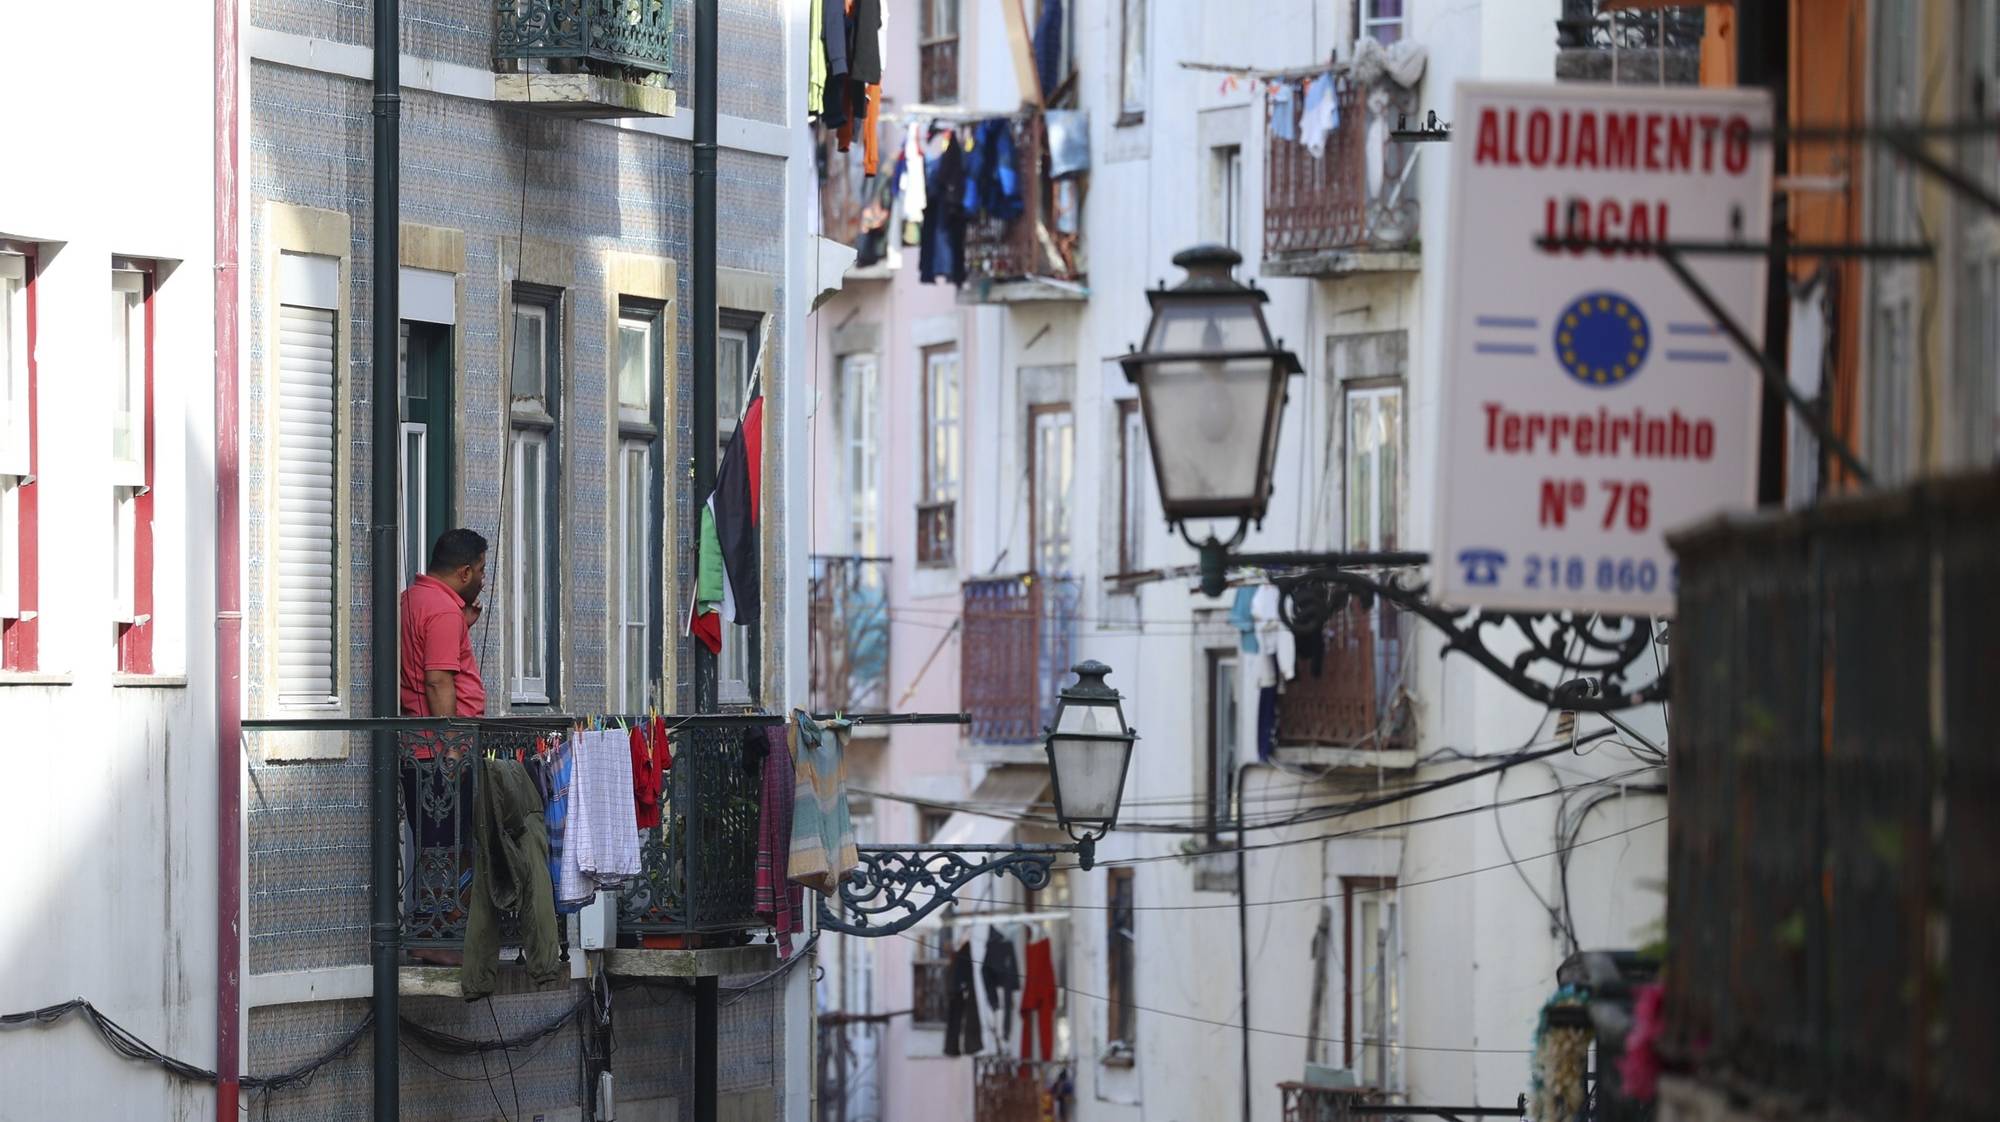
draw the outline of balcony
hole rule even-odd
[[[1070,1095],[1055,1093],[1054,1084],[1070,1065],[1064,1062],[1023,1061],[1002,1056],[981,1056],[976,1058],[974,1068],[974,1122],[1039,1122],[1050,1117],[1070,1117]],[[1042,1105],[1046,1094],[1052,1099],[1049,1111],[1045,1112]]]
[[[988,763],[1044,763],[1039,744],[1045,726],[1052,721],[1057,694],[1070,678],[1081,584],[1072,578],[1019,575],[966,581],[963,586],[961,654],[961,700],[970,720],[969,739],[976,744],[1017,747],[1020,751],[993,753]]]
[[[2000,825],[1999,806],[2000,663],[2000,472],[1826,502],[1806,513],[1715,522],[1674,536],[1680,583],[1673,642],[1668,861],[1668,930],[1662,1058],[1711,1102],[1801,1104],[1769,1117],[2000,1118],[2000,1033],[1991,1002],[2000,989]],[[1662,1119],[1745,1117],[1684,1103]]]
[[[1419,116],[1415,94],[1387,80],[1365,87],[1343,74],[1335,75],[1340,122],[1327,138],[1322,157],[1315,158],[1296,127],[1304,106],[1303,91],[1290,101],[1295,139],[1287,140],[1272,132],[1274,100],[1266,98],[1263,271],[1266,276],[1317,277],[1416,270],[1419,210],[1414,173],[1419,146],[1392,141],[1387,134],[1406,113],[1411,121]]]
[[[669,117],[675,113],[675,94],[666,86],[672,60],[672,0],[495,0],[495,98],[557,116],[579,118]]]
[[[765,926],[754,910],[762,761],[745,748],[751,733],[746,727],[681,725],[675,730],[671,790],[662,826],[647,832],[641,847],[641,876],[619,894],[618,930],[633,939],[659,935],[686,946],[734,943],[739,934]],[[436,731],[398,733],[403,770],[415,777],[417,835],[405,869],[404,943],[413,950],[458,949],[464,942],[474,852],[471,808],[487,754],[528,756],[548,733],[548,722],[521,723],[485,721]]]
[[[1330,618],[1322,634],[1323,645],[1316,674],[1310,644],[1300,644],[1297,676],[1285,686],[1279,700],[1277,746],[1283,757],[1293,762],[1325,767],[1396,768],[1413,766],[1410,702],[1404,687],[1406,654],[1411,623],[1404,612],[1383,602],[1369,607],[1353,601]]]
[[[966,280],[959,293],[960,303],[985,304],[1043,301],[1083,302],[1087,294],[1080,227],[1084,187],[1082,177],[1049,178],[1045,121],[1038,115],[1012,120],[1016,160],[1025,207],[1023,214],[1009,221],[977,216],[968,223],[965,242]]]
[[[1282,1098],[1283,1122],[1358,1122],[1378,1115],[1356,1113],[1351,1107],[1380,1105],[1388,1101],[1381,1092],[1370,1088],[1314,1086],[1298,1082],[1282,1082],[1278,1085]]]
[[[809,646],[810,704],[814,713],[883,714],[889,709],[888,683],[890,631],[887,589],[890,561],[885,558],[817,555],[812,558],[809,590],[811,641]]]

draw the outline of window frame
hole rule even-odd
[[[921,389],[924,442],[920,499],[917,508],[917,564],[922,567],[953,568],[957,562],[956,511],[963,475],[962,364],[956,342],[931,345],[921,349],[923,376]],[[950,395],[948,408],[939,406],[939,383],[940,372],[948,372]],[[946,434],[947,453],[940,464],[939,435]]]
[[[1206,729],[1204,752],[1206,765],[1203,798],[1208,840],[1213,844],[1222,844],[1224,831],[1234,824],[1235,763],[1240,753],[1240,722],[1242,658],[1236,648],[1218,647],[1205,651]]]
[[[1033,404],[1028,408],[1029,552],[1030,568],[1039,576],[1052,577],[1073,575],[1075,552],[1074,512],[1076,443],[1074,411],[1070,402]],[[1043,522],[1044,478],[1043,433],[1044,427],[1064,429],[1067,433],[1067,454],[1069,474],[1062,496],[1062,533],[1058,539],[1052,537]],[[1045,567],[1043,554],[1053,540],[1061,540],[1063,564],[1053,568]]]
[[[644,711],[661,700],[664,674],[664,593],[660,567],[663,556],[664,514],[664,410],[667,391],[665,342],[668,326],[664,301],[621,295],[615,301],[613,331],[620,344],[619,360],[622,365],[622,334],[630,323],[644,327],[646,402],[643,416],[626,404],[617,378],[611,387],[612,409],[618,420],[618,438],[613,445],[611,503],[612,526],[618,543],[614,595],[610,597],[610,627],[615,638],[613,663],[617,672],[608,686],[613,710],[635,713]],[[632,588],[627,535],[630,529],[629,454],[642,447],[644,456],[644,523],[647,540],[640,549],[644,571],[638,578],[644,586],[643,620],[633,621],[630,617]],[[630,696],[629,631],[636,626],[642,629],[641,642],[645,665],[641,670],[641,698]]]
[[[1119,61],[1116,87],[1118,112],[1114,125],[1121,127],[1139,124],[1145,120],[1150,80],[1148,0],[1119,0]],[[1133,56],[1135,44],[1137,48],[1137,73],[1135,81]],[[1135,12],[1137,16],[1136,44],[1133,27]]]
[[[135,354],[130,333],[135,325],[130,300],[121,301],[125,344],[121,371],[127,392],[136,391],[138,405],[136,423],[137,464],[126,463],[113,451],[114,576],[111,611],[117,671],[124,674],[154,674],[155,542],[156,322],[155,269],[152,262],[133,259],[113,258],[113,293],[127,293],[122,277],[136,278],[138,345]]]
[[[1392,17],[1376,14],[1376,6],[1382,0],[1355,0],[1353,33],[1356,44],[1364,38],[1375,38],[1384,46],[1401,40],[1406,32],[1408,15],[1407,0],[1394,0],[1398,5],[1398,13]],[[1395,28],[1395,36],[1383,40],[1374,33],[1378,28]]]
[[[33,672],[38,668],[39,598],[39,445],[37,345],[38,255],[36,246],[0,241],[0,262],[13,262],[5,266],[11,291],[0,292],[9,324],[5,358],[9,375],[0,389],[9,392],[4,430],[0,430],[0,671]],[[11,374],[17,367],[22,375],[17,383]]]
[[[1136,397],[1117,399],[1114,403],[1118,426],[1117,441],[1119,465],[1117,571],[1113,576],[1130,578],[1144,573],[1144,537],[1147,488],[1150,484],[1150,449],[1145,436],[1143,413]]]
[[[1235,143],[1212,146],[1210,152],[1215,184],[1215,205],[1216,239],[1219,243],[1242,252],[1247,211],[1244,189],[1244,160],[1243,145]]]
[[[1136,985],[1136,881],[1134,868],[1121,866],[1106,869],[1106,1007],[1105,1044],[1108,1052],[1123,1051],[1124,1058],[1136,1056],[1138,1051]]]
[[[919,100],[926,104],[954,104],[960,99],[958,53],[963,23],[959,0],[919,0],[918,70],[919,76]],[[936,26],[945,14],[951,26],[947,32]],[[942,75],[949,75],[949,89],[939,83]],[[940,62],[941,58],[949,58],[949,66]]]
[[[564,485],[562,427],[564,374],[562,367],[563,289],[518,281],[512,283],[509,302],[509,369],[504,383],[508,397],[508,467],[504,485],[512,489],[513,496],[503,507],[509,524],[505,552],[513,623],[509,630],[507,685],[510,706],[556,707],[561,699],[562,559],[562,490]],[[515,364],[521,356],[514,338],[523,309],[542,322],[542,376],[539,394],[515,395]],[[540,572],[532,574],[523,559],[525,527],[530,511],[523,478],[526,468],[521,452],[537,445],[541,450],[541,476],[533,512],[542,532],[538,545]],[[537,580],[533,593],[542,625],[540,675],[532,678],[524,672],[526,631],[528,583]]]
[[[718,309],[717,386],[717,465],[721,462],[729,440],[733,438],[750,401],[757,370],[763,313],[727,307]],[[761,620],[755,619],[722,628],[722,649],[716,660],[717,703],[726,705],[755,706],[761,695]],[[722,369],[723,351],[719,341],[726,338],[740,339],[742,359],[738,370],[729,373],[727,383]],[[724,384],[732,386],[737,400],[737,413],[722,409]]]
[[[453,367],[456,325],[421,319],[399,319],[399,507],[405,520],[399,540],[399,556],[405,587],[427,567],[430,547],[441,533],[454,524],[455,459],[455,374]],[[422,453],[416,471],[418,489],[412,501],[409,445],[412,434],[421,437]],[[409,393],[411,361],[415,359],[423,368],[425,394],[419,399]],[[409,516],[413,509],[421,515],[422,532],[412,535]]]
[[[1403,499],[1407,485],[1408,399],[1402,378],[1357,378],[1342,384],[1341,417],[1341,531],[1346,550],[1390,551],[1399,547],[1405,525]],[[1391,540],[1381,540],[1384,522],[1379,484],[1374,488],[1368,539],[1359,542],[1354,536],[1356,491],[1355,406],[1357,399],[1380,400],[1392,399],[1397,403],[1395,431],[1388,436],[1394,448],[1395,466],[1391,495]]]
[[[881,365],[879,355],[869,350],[843,354],[838,358],[840,446],[840,476],[846,508],[843,513],[847,554],[865,557],[881,556],[883,517],[883,462],[880,436],[881,390]],[[866,401],[856,401],[853,371],[864,367],[868,372]],[[858,479],[862,466],[856,462],[857,448],[865,455],[867,480]]]
[[[1395,876],[1341,876],[1343,927],[1341,963],[1344,1065],[1360,1077],[1367,1069],[1366,1048],[1383,1047],[1387,1054],[1381,1057],[1384,1068],[1400,1066],[1401,1047],[1400,984],[1401,909]],[[1364,1010],[1361,987],[1373,980],[1364,977],[1364,955],[1359,944],[1359,922],[1365,910],[1356,906],[1358,897],[1365,895],[1376,900],[1390,918],[1386,930],[1394,936],[1386,940],[1387,986],[1391,996],[1388,1039],[1379,1042],[1370,1035],[1373,1031],[1362,1024]],[[1383,1069],[1381,1087],[1401,1082],[1392,1077],[1397,1073]]]

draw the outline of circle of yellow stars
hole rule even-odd
[[[1646,323],[1629,301],[1611,295],[1599,293],[1580,298],[1563,314],[1556,336],[1557,347],[1564,369],[1577,379],[1596,385],[1619,384],[1636,373],[1647,349]],[[1624,359],[1595,364],[1580,360],[1575,347],[1577,334],[1594,317],[1611,317],[1628,331]]]

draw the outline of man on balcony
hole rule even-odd
[[[470,627],[480,614],[478,599],[484,583],[488,542],[472,529],[460,528],[443,532],[434,544],[427,572],[418,575],[400,599],[400,711],[406,717],[481,717],[485,710],[485,691],[470,638]],[[416,884],[412,934],[435,937],[450,931],[464,916],[472,818],[470,777],[453,758],[440,761],[433,733],[409,737],[410,752],[400,760],[404,810],[411,827],[417,869],[433,868],[442,857],[449,872],[445,883]],[[422,951],[416,957],[445,963],[453,956]]]

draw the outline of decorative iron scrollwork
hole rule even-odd
[[[1652,618],[1574,612],[1516,613],[1444,608],[1427,600],[1425,585],[1413,578],[1413,567],[1370,572],[1338,567],[1319,568],[1273,581],[1280,590],[1280,618],[1300,639],[1303,650],[1319,640],[1328,621],[1353,600],[1368,608],[1379,598],[1418,615],[1446,634],[1445,652],[1458,651],[1470,657],[1525,696],[1550,707],[1587,712],[1617,711],[1668,698],[1668,676],[1664,665],[1646,657],[1656,643]],[[1554,682],[1534,672],[1556,671]],[[1506,657],[1495,651],[1516,648],[1519,652]]]
[[[1082,845],[1054,844],[972,845],[955,847],[859,846],[860,867],[848,873],[838,885],[838,914],[823,898],[819,907],[819,926],[825,930],[866,937],[893,935],[912,927],[933,912],[953,902],[960,888],[984,875],[1013,876],[1031,891],[1047,887],[1056,857],[1079,854]]]

